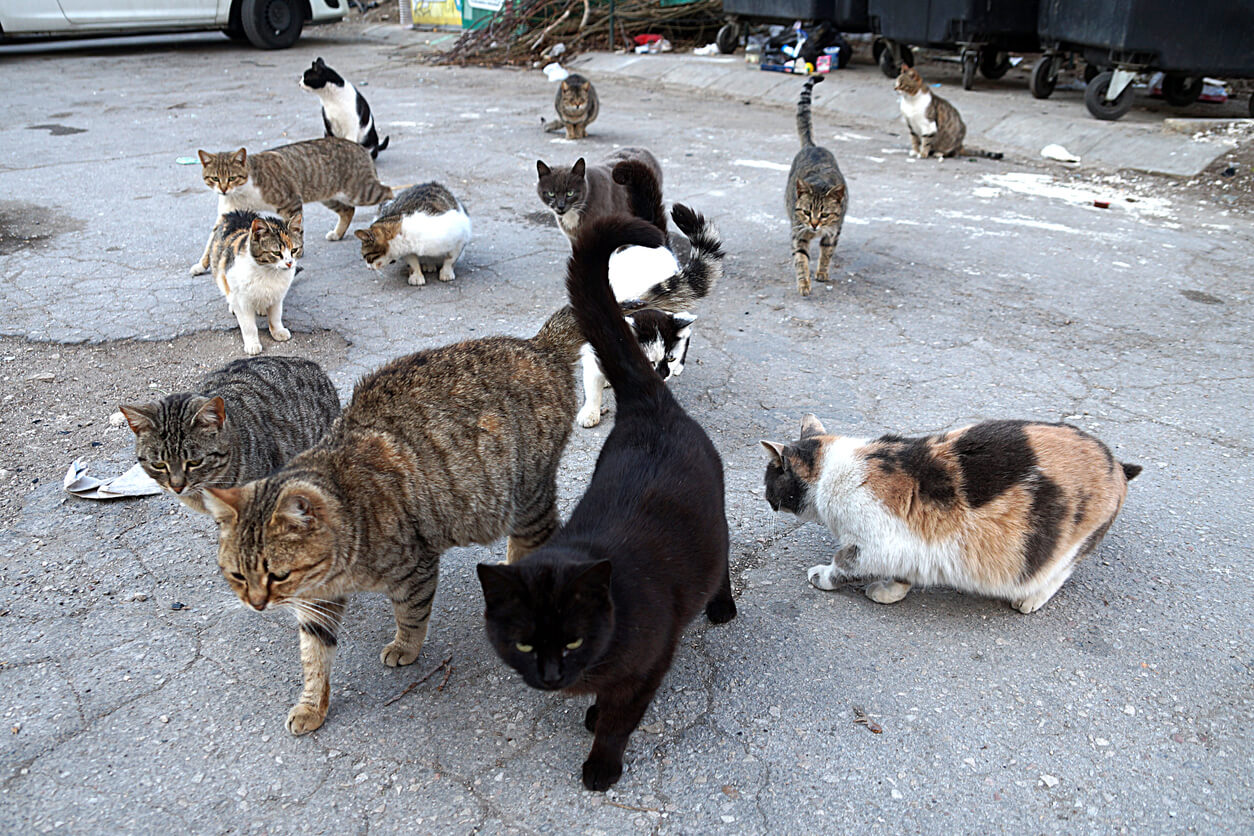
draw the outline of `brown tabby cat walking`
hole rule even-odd
[[[543,544],[557,527],[556,471],[577,410],[574,365],[585,339],[569,306],[555,312],[533,338],[491,337],[423,351],[397,359],[361,379],[346,410],[320,442],[268,477],[238,488],[208,491],[206,505],[219,523],[219,567],[240,599],[255,610],[284,605],[292,607],[299,621],[304,689],[286,724],[298,736],[321,727],[329,704],[329,678],[339,625],[350,595],[360,591],[382,591],[393,601],[396,635],[380,654],[390,667],[415,662],[424,641],[436,588],[439,556],[447,549],[509,537],[507,559],[512,562]],[[675,277],[643,294],[642,302],[664,308],[689,305],[695,290]],[[718,260],[702,269],[700,278],[711,285],[721,268]],[[708,234],[704,219],[684,207],[700,234]],[[662,233],[647,225],[657,243]]]
[[[392,189],[378,181],[369,150],[354,142],[334,136],[290,144],[251,155],[242,148],[233,152],[212,153],[200,150],[198,154],[203,166],[202,176],[207,186],[220,196],[215,231],[229,211],[242,209],[280,214],[290,227],[294,220],[302,217],[303,203],[318,201],[339,215],[337,226],[326,235],[327,240],[341,240],[353,218],[356,206],[373,206],[393,197]],[[193,276],[209,270],[209,251],[213,238],[212,232],[204,254],[189,270]],[[303,235],[295,239],[295,257],[300,258],[303,252]]]
[[[939,158],[963,155],[1001,159],[1003,154],[963,148],[966,127],[957,110],[950,102],[934,94],[918,72],[903,63],[895,85],[899,98],[900,109],[911,135],[911,155],[924,158],[935,155]]]
[[[566,139],[587,138],[587,126],[597,119],[599,111],[599,101],[594,87],[586,77],[578,74],[571,74],[561,82],[555,97],[555,107],[559,120],[546,126],[546,132],[556,132],[565,128]]]
[[[802,148],[793,159],[786,186],[786,207],[792,226],[793,257],[798,289],[804,297],[811,292],[809,247],[814,237],[820,237],[820,259],[814,278],[821,282],[829,282],[830,262],[839,238],[848,205],[847,186],[832,152],[813,143],[811,123],[811,97],[813,86],[823,80],[824,76],[812,76],[806,82],[799,100],[796,119]]]

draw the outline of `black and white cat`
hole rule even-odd
[[[388,146],[390,137],[385,137],[380,143],[369,104],[353,85],[342,77],[319,57],[304,73],[300,85],[304,89],[316,94],[322,102],[322,114],[326,137],[334,136],[356,142],[370,150],[372,158],[377,158],[377,154]]]

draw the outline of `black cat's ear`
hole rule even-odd
[[[582,178],[585,173],[586,164],[584,158],[580,157],[571,168],[571,172],[574,176]]]
[[[314,63],[315,66],[319,68],[325,68],[325,64],[323,59],[321,57],[317,57]]]
[[[122,413],[133,432],[138,435],[143,432],[152,430],[155,426],[156,407],[155,403],[145,405],[121,405],[117,408]]]
[[[238,510],[241,498],[241,491],[240,487],[224,488],[207,487],[202,497],[205,507],[219,524],[234,524],[238,517]]]
[[[800,436],[802,440],[827,434],[825,429],[817,417],[813,414],[806,414],[802,419]]]
[[[551,172],[551,168],[544,163],[543,161],[537,160],[537,170],[540,177],[548,176]]]
[[[600,560],[589,564],[570,584],[576,596],[592,598],[608,595],[612,571],[612,563],[608,560]]]
[[[487,608],[492,609],[517,596],[518,586],[514,571],[507,565],[488,563],[478,563],[476,569],[477,573],[484,595]]]
[[[674,323],[679,327],[681,331],[691,326],[697,319],[697,315],[685,312],[677,313],[671,315]]]
[[[786,461],[784,457],[785,446],[773,441],[761,440],[760,443],[766,450],[770,458],[770,463],[783,468]]]
[[[198,410],[193,419],[193,423],[200,428],[212,431],[217,431],[224,425],[226,416],[225,411],[225,402],[221,396],[215,396],[204,403]]]

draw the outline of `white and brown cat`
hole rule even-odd
[[[1141,472],[1141,466],[1118,462],[1102,442],[1071,425],[1015,421],[990,421],[921,439],[887,435],[872,440],[828,434],[814,415],[803,418],[800,440],[787,444],[762,441],[769,455],[765,481],[770,507],[825,525],[842,543],[832,562],[809,569],[809,582],[824,591],[837,588],[844,579],[872,578],[865,595],[881,604],[897,603],[914,586],[946,585],[964,592],[1007,600],[1023,614],[1042,608],[1070,576],[1078,562],[1097,547],[1119,512],[1127,495],[1127,482]]]

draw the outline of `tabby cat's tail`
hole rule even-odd
[[[614,391],[620,411],[634,403],[654,399],[664,384],[645,356],[636,337],[625,319],[609,283],[609,257],[621,246],[659,247],[661,236],[656,227],[640,219],[614,215],[584,226],[574,243],[567,265],[567,290],[574,315],[584,336],[592,346]]]
[[[691,310],[694,301],[706,297],[722,275],[723,250],[717,230],[703,215],[678,202],[672,208],[671,216],[675,224],[690,241],[691,254],[687,264],[678,273],[656,284],[644,292],[638,300],[624,300],[624,309],[645,306],[673,313]]]
[[[812,135],[811,104],[812,90],[814,85],[823,81],[825,76],[819,75],[814,75],[809,77],[803,88],[798,104],[796,119],[798,132],[803,148],[807,148],[815,145]]]
[[[1120,463],[1126,480],[1130,481],[1142,472],[1143,468],[1139,465],[1130,463]]]
[[[1004,154],[1000,152],[991,152],[986,150],[969,148],[964,146],[959,152],[958,156],[985,158],[995,160],[1003,159]]]
[[[654,171],[644,162],[637,160],[625,160],[615,165],[612,174],[614,182],[627,187],[630,207],[632,214],[655,225],[662,233],[665,241],[669,236],[667,221],[661,187]]]

